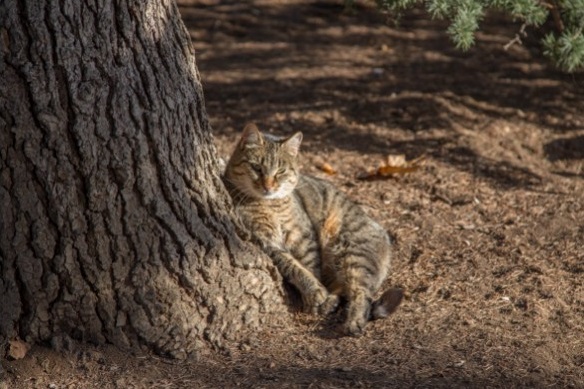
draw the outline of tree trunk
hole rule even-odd
[[[173,0],[146,1],[77,0],[73,1],[7,0],[0,5],[0,83],[0,346],[17,335],[30,342],[52,341],[63,335],[90,342],[110,342],[124,348],[143,344],[161,353],[179,357],[208,344],[219,346],[285,311],[279,277],[267,258],[239,237],[230,199],[221,182],[192,45]]]

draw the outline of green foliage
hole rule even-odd
[[[561,35],[556,35],[551,33],[546,36],[543,41],[544,47],[544,53],[555,61],[559,67],[568,71],[572,71],[583,67],[584,61],[584,36],[581,28],[579,29],[575,29],[565,30]]]
[[[541,28],[548,20],[554,27],[554,31],[547,34],[542,42],[544,54],[553,60],[556,65],[562,69],[569,71],[584,68],[584,0],[436,0],[376,0],[381,9],[387,10],[399,16],[403,11],[414,6],[423,6],[433,18],[450,20],[450,25],[447,31],[457,48],[467,51],[474,43],[475,33],[479,28],[487,10],[492,9],[509,13],[516,20],[522,24],[521,31],[528,27]],[[510,37],[510,41],[518,41],[517,38]]]
[[[448,29],[448,32],[455,43],[457,48],[464,50],[468,50],[474,43],[474,33],[479,27],[479,23],[482,18],[484,11],[482,4],[472,0],[462,0],[456,8],[452,16],[452,23]]]

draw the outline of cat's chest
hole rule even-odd
[[[286,201],[278,202],[267,202],[248,207],[244,211],[247,217],[252,233],[260,230],[264,230],[271,235],[272,240],[290,248],[305,240],[316,240],[315,230],[312,225],[309,217],[299,201],[294,198],[290,198]]]
[[[297,200],[293,200],[290,205],[291,206],[278,215],[278,222],[283,236],[284,244],[288,247],[293,247],[299,243],[306,240],[315,240],[315,230],[308,215],[302,206]]]

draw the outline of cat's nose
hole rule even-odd
[[[264,177],[263,182],[263,186],[266,191],[270,191],[274,189],[275,187],[275,182],[274,177]]]

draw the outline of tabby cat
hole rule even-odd
[[[305,310],[312,313],[327,314],[335,310],[342,296],[347,302],[346,319],[342,327],[345,334],[356,336],[361,335],[368,320],[385,317],[395,310],[401,301],[402,292],[391,288],[373,303],[372,298],[387,276],[390,263],[390,240],[385,230],[366,215],[364,211],[326,181],[300,174],[298,167],[298,156],[303,134],[299,132],[287,138],[280,138],[260,132],[254,124],[248,124],[226,167],[224,179],[241,218],[251,232],[254,240],[272,259],[284,278],[297,288],[301,295]]]

